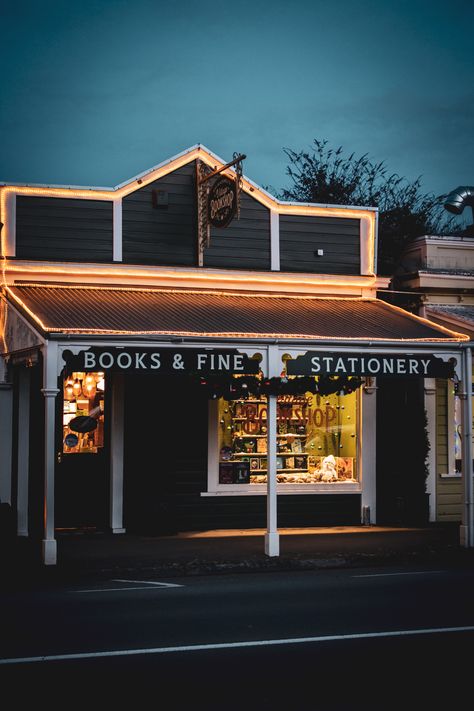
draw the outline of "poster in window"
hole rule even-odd
[[[292,451],[296,453],[301,453],[302,451],[302,444],[300,439],[295,439],[292,443]]]
[[[219,484],[232,484],[234,481],[233,462],[221,462],[219,465]]]
[[[294,461],[295,470],[296,469],[306,469],[306,458],[303,456],[295,456]]]
[[[250,463],[246,461],[240,462],[234,462],[233,465],[234,483],[239,484],[246,484],[250,482]]]

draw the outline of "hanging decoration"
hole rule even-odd
[[[218,168],[211,168],[201,160],[196,161],[197,226],[198,240],[198,266],[204,266],[204,250],[210,246],[210,227],[226,227],[232,220],[234,216],[240,219],[240,195],[242,187],[242,162],[247,155],[234,152],[232,161]],[[224,171],[235,166],[233,175],[221,175]]]
[[[285,376],[266,378],[260,375],[254,376],[241,376],[237,377],[225,376],[215,376],[197,377],[196,384],[205,391],[210,399],[240,400],[250,398],[255,398],[272,395],[301,395],[307,392],[323,395],[338,393],[344,395],[352,393],[363,384],[364,379],[357,376],[322,376],[318,378],[313,376],[289,378]]]

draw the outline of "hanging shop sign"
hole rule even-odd
[[[237,190],[235,182],[223,177],[215,182],[209,190],[208,199],[208,220],[210,225],[217,228],[227,227],[234,217],[236,212],[237,200]]]
[[[79,371],[131,371],[136,372],[198,374],[259,374],[259,361],[233,349],[222,350],[208,349],[178,349],[159,348],[155,349],[137,348],[96,348],[92,347],[75,355],[69,350],[63,351],[63,358],[68,372]]]
[[[321,352],[309,351],[295,359],[286,361],[287,375],[293,375],[386,376],[415,376],[431,378],[452,378],[454,374],[454,363],[450,361],[446,362],[432,355],[365,354]]]
[[[243,154],[233,153],[233,160],[218,168],[213,169],[198,158],[196,163],[197,226],[198,245],[198,266],[204,266],[204,250],[210,246],[211,226],[221,228],[228,226],[234,217],[240,219],[240,197],[242,186],[242,161],[247,157]],[[221,173],[230,168],[234,168],[235,176],[231,178],[222,176],[216,179]]]

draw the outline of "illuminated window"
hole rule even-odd
[[[450,470],[455,476],[462,476],[462,402],[457,393],[457,388],[452,386],[452,382],[447,381],[448,403],[447,411],[449,420],[448,423],[448,433],[450,453],[449,464],[451,465]],[[473,417],[473,425],[472,429],[473,435],[473,446],[474,444],[474,414]],[[474,397],[473,399],[473,414],[474,412]],[[454,467],[451,463],[454,462]]]
[[[455,393],[454,398],[454,459],[455,465],[454,470],[457,474],[461,474],[462,470],[462,447],[461,424],[461,400]]]
[[[358,395],[356,391],[343,395],[336,393],[324,396],[310,393],[302,395],[282,395],[277,397],[277,483],[283,487],[316,485],[320,488],[335,488],[358,483],[357,451]],[[218,405],[218,484],[227,486],[246,484],[250,486],[267,483],[267,405],[266,398],[227,402],[221,398]]]
[[[74,372],[64,379],[63,390],[63,454],[96,454],[104,447],[104,401],[105,381],[103,372]]]

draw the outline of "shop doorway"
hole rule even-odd
[[[423,378],[377,378],[377,447],[376,451],[377,483],[377,522],[383,525],[424,525],[428,523],[429,517],[428,495],[426,491],[426,480],[428,473],[426,461],[428,454],[429,444],[427,435],[423,393]]]
[[[55,525],[58,530],[83,529],[106,530],[109,525],[110,474],[109,393],[112,383],[109,377],[105,386],[102,373],[74,373],[64,379],[62,395],[57,398],[57,418],[62,424],[56,445],[55,498]],[[92,424],[79,430],[73,428],[76,421],[85,421],[91,416]],[[90,393],[86,391],[90,378]]]
[[[128,532],[146,535],[173,535],[183,529],[184,521],[196,507],[200,492],[205,488],[204,479],[207,474],[208,399],[204,389],[185,376],[147,375],[130,374],[125,377],[124,438],[124,526]]]
[[[57,529],[84,529],[105,530],[108,525],[108,497],[109,468],[106,454],[103,452],[97,455],[83,454],[81,456],[63,455],[56,468],[55,507],[55,524]]]

